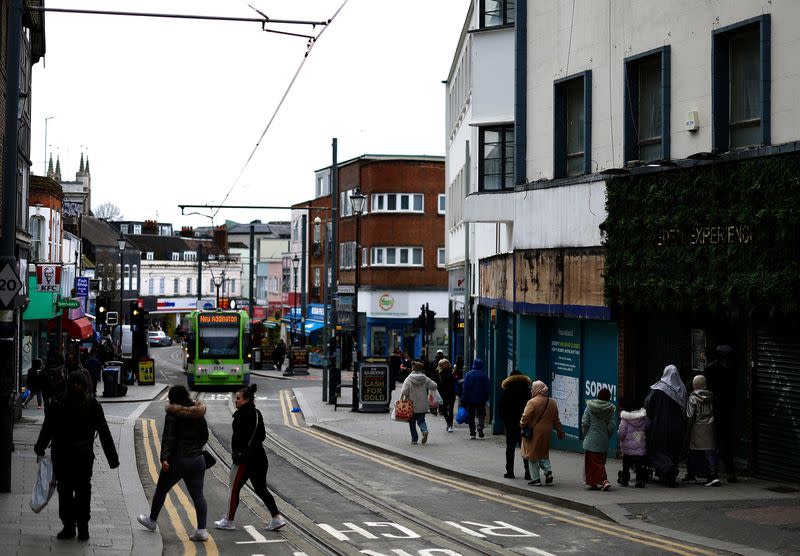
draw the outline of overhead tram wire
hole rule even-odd
[[[306,62],[314,46],[323,34],[345,6],[349,0],[343,0],[343,2],[320,32],[313,38],[309,39],[308,46],[303,58],[275,109],[273,113],[243,166],[233,183],[220,203],[220,206],[224,204],[238,184],[242,176],[249,165],[280,110]],[[221,208],[217,208],[212,217],[216,216]]]

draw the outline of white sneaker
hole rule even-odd
[[[266,526],[266,530],[275,531],[285,526],[286,522],[282,516],[278,514],[278,516],[272,518],[271,522]]]
[[[234,521],[226,519],[228,518],[223,516],[223,518],[215,522],[215,528],[223,530],[235,530],[236,528]]]
[[[189,540],[200,542],[208,541],[209,535],[206,529],[197,529],[189,536]]]
[[[137,517],[137,521],[146,528],[151,531],[155,531],[157,526],[156,522],[147,515],[139,514]]]
[[[453,427],[447,427],[447,432],[449,433],[453,433],[454,431],[453,432]]]

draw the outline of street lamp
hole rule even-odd
[[[294,320],[292,328],[291,346],[294,346],[296,341],[297,329],[298,323],[300,322],[298,306],[297,281],[298,283],[298,271],[300,260],[296,252],[292,257],[291,261],[293,269],[293,294],[294,292],[293,301],[293,320]]]
[[[126,245],[126,240],[121,231],[117,241],[120,257],[120,270],[119,274],[120,278],[119,299],[119,311],[118,315],[119,333],[119,353],[122,354],[123,319],[123,302],[124,280],[124,253]]]
[[[222,271],[220,277],[213,279],[216,290],[216,308],[219,309],[220,307],[220,289],[224,282],[225,276],[225,271]]]
[[[350,195],[350,199],[353,213],[355,216],[355,231],[356,235],[355,248],[355,262],[354,297],[353,305],[354,323],[354,346],[353,369],[353,394],[351,411],[355,412],[359,412],[359,392],[358,381],[360,352],[359,345],[358,298],[359,275],[360,227],[360,217],[365,207],[367,197],[357,188]]]
[[[328,251],[327,224],[326,222],[325,236],[324,240],[321,234],[322,219],[317,215],[314,220],[315,237],[315,243],[323,252],[322,303],[323,301],[323,331],[322,350],[323,356],[322,379],[322,401],[327,403],[329,396],[328,397],[329,379],[329,348],[328,311]]]

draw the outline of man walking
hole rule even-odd
[[[476,439],[476,431],[479,438],[484,438],[484,429],[486,409],[486,404],[489,398],[489,380],[488,375],[484,367],[482,359],[476,357],[473,362],[471,369],[464,377],[461,398],[461,404],[467,407],[468,413],[468,422],[471,441]]]

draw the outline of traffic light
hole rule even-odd
[[[107,295],[104,294],[97,296],[95,303],[95,321],[97,325],[106,324],[108,310],[109,308],[109,299]]]
[[[426,328],[427,333],[433,333],[435,329],[435,312],[427,308],[426,323],[425,321]]]

